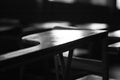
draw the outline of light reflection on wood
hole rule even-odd
[[[110,37],[118,37],[119,39],[120,35],[120,30],[116,30],[116,31],[111,32],[107,35]]]

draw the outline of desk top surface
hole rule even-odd
[[[108,47],[119,48],[120,48],[120,42],[118,42],[108,45]]]
[[[109,32],[108,37],[111,37],[120,38],[120,30],[114,30],[116,31]]]
[[[90,36],[106,32],[106,30],[69,30],[59,29],[56,29],[52,30],[40,33],[37,33],[29,35],[23,37],[22,39],[34,41],[40,42],[38,43],[41,43],[35,46],[19,50],[11,52],[1,55],[0,56],[0,61],[1,61],[17,57],[28,54],[38,51],[45,49],[43,50],[45,50],[52,47],[58,47],[60,45],[64,45],[64,44],[72,42],[83,39],[84,38],[86,38]]]
[[[95,35],[101,33],[106,32],[106,30],[71,30],[59,29],[55,29],[53,30],[41,33],[37,33],[26,36],[25,35],[22,39],[34,41],[40,42],[39,49],[44,49],[50,47],[61,45],[66,44],[64,43],[68,43],[79,39],[85,38],[89,36]]]

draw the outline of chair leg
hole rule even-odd
[[[64,77],[65,67],[65,63],[63,53],[62,53],[60,54],[59,54],[60,66],[62,73],[62,77],[64,80],[65,75]]]
[[[65,71],[64,76],[65,76],[63,80],[70,80],[70,72],[72,60],[73,53],[73,49],[71,50],[69,50],[69,54],[67,60]]]
[[[55,67],[56,77],[57,79],[55,80],[60,80],[59,75],[59,69],[58,58],[57,57],[59,56],[55,55],[54,58]]]
[[[71,64],[72,62],[73,50],[69,50],[69,54],[66,62],[64,59],[64,57],[62,53],[60,53],[58,59],[57,58],[57,56],[55,56],[55,61],[56,71],[56,75],[58,79],[56,80],[59,80],[58,76],[59,77],[58,69],[59,70],[58,66],[59,64],[57,63],[60,63],[61,66],[60,67],[62,71],[62,76],[63,80],[70,80],[69,76],[70,74]],[[58,60],[59,59],[59,61]]]

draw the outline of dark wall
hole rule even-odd
[[[78,2],[73,4],[68,4],[52,2],[48,2],[47,0],[42,0],[45,2],[44,5],[39,4],[37,1],[38,0],[0,0],[0,18],[15,18],[20,19],[22,23],[27,24],[38,21],[39,22],[49,21],[54,20],[52,21],[57,20],[64,20],[73,22],[77,23],[92,22],[107,22],[109,17],[109,11],[108,7],[100,6],[94,6],[89,4],[85,4],[79,3]]]
[[[40,14],[40,10],[41,12],[40,7],[40,5],[38,8],[38,5],[37,0],[0,0],[0,18],[15,18],[19,19],[24,23],[29,23],[33,21],[35,21],[36,17],[37,18],[39,12],[39,16]]]
[[[110,15],[109,9],[108,7],[100,6],[96,6],[89,4],[76,3],[72,4],[68,4],[53,2],[48,2],[45,9],[44,8],[45,16],[44,14],[45,18],[43,19],[50,20],[66,20],[78,23],[89,22],[107,22]]]

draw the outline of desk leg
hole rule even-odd
[[[69,76],[70,78],[70,72],[72,60],[73,53],[73,49],[68,51],[70,52],[69,53],[66,65],[65,72],[64,76],[65,76],[63,80],[70,80]]]
[[[106,38],[101,41],[103,42],[102,45],[103,43],[102,48],[102,55],[103,67],[103,80],[109,80],[109,73],[108,68],[109,70],[107,63],[107,54],[106,50],[108,45],[107,44],[107,39]]]

